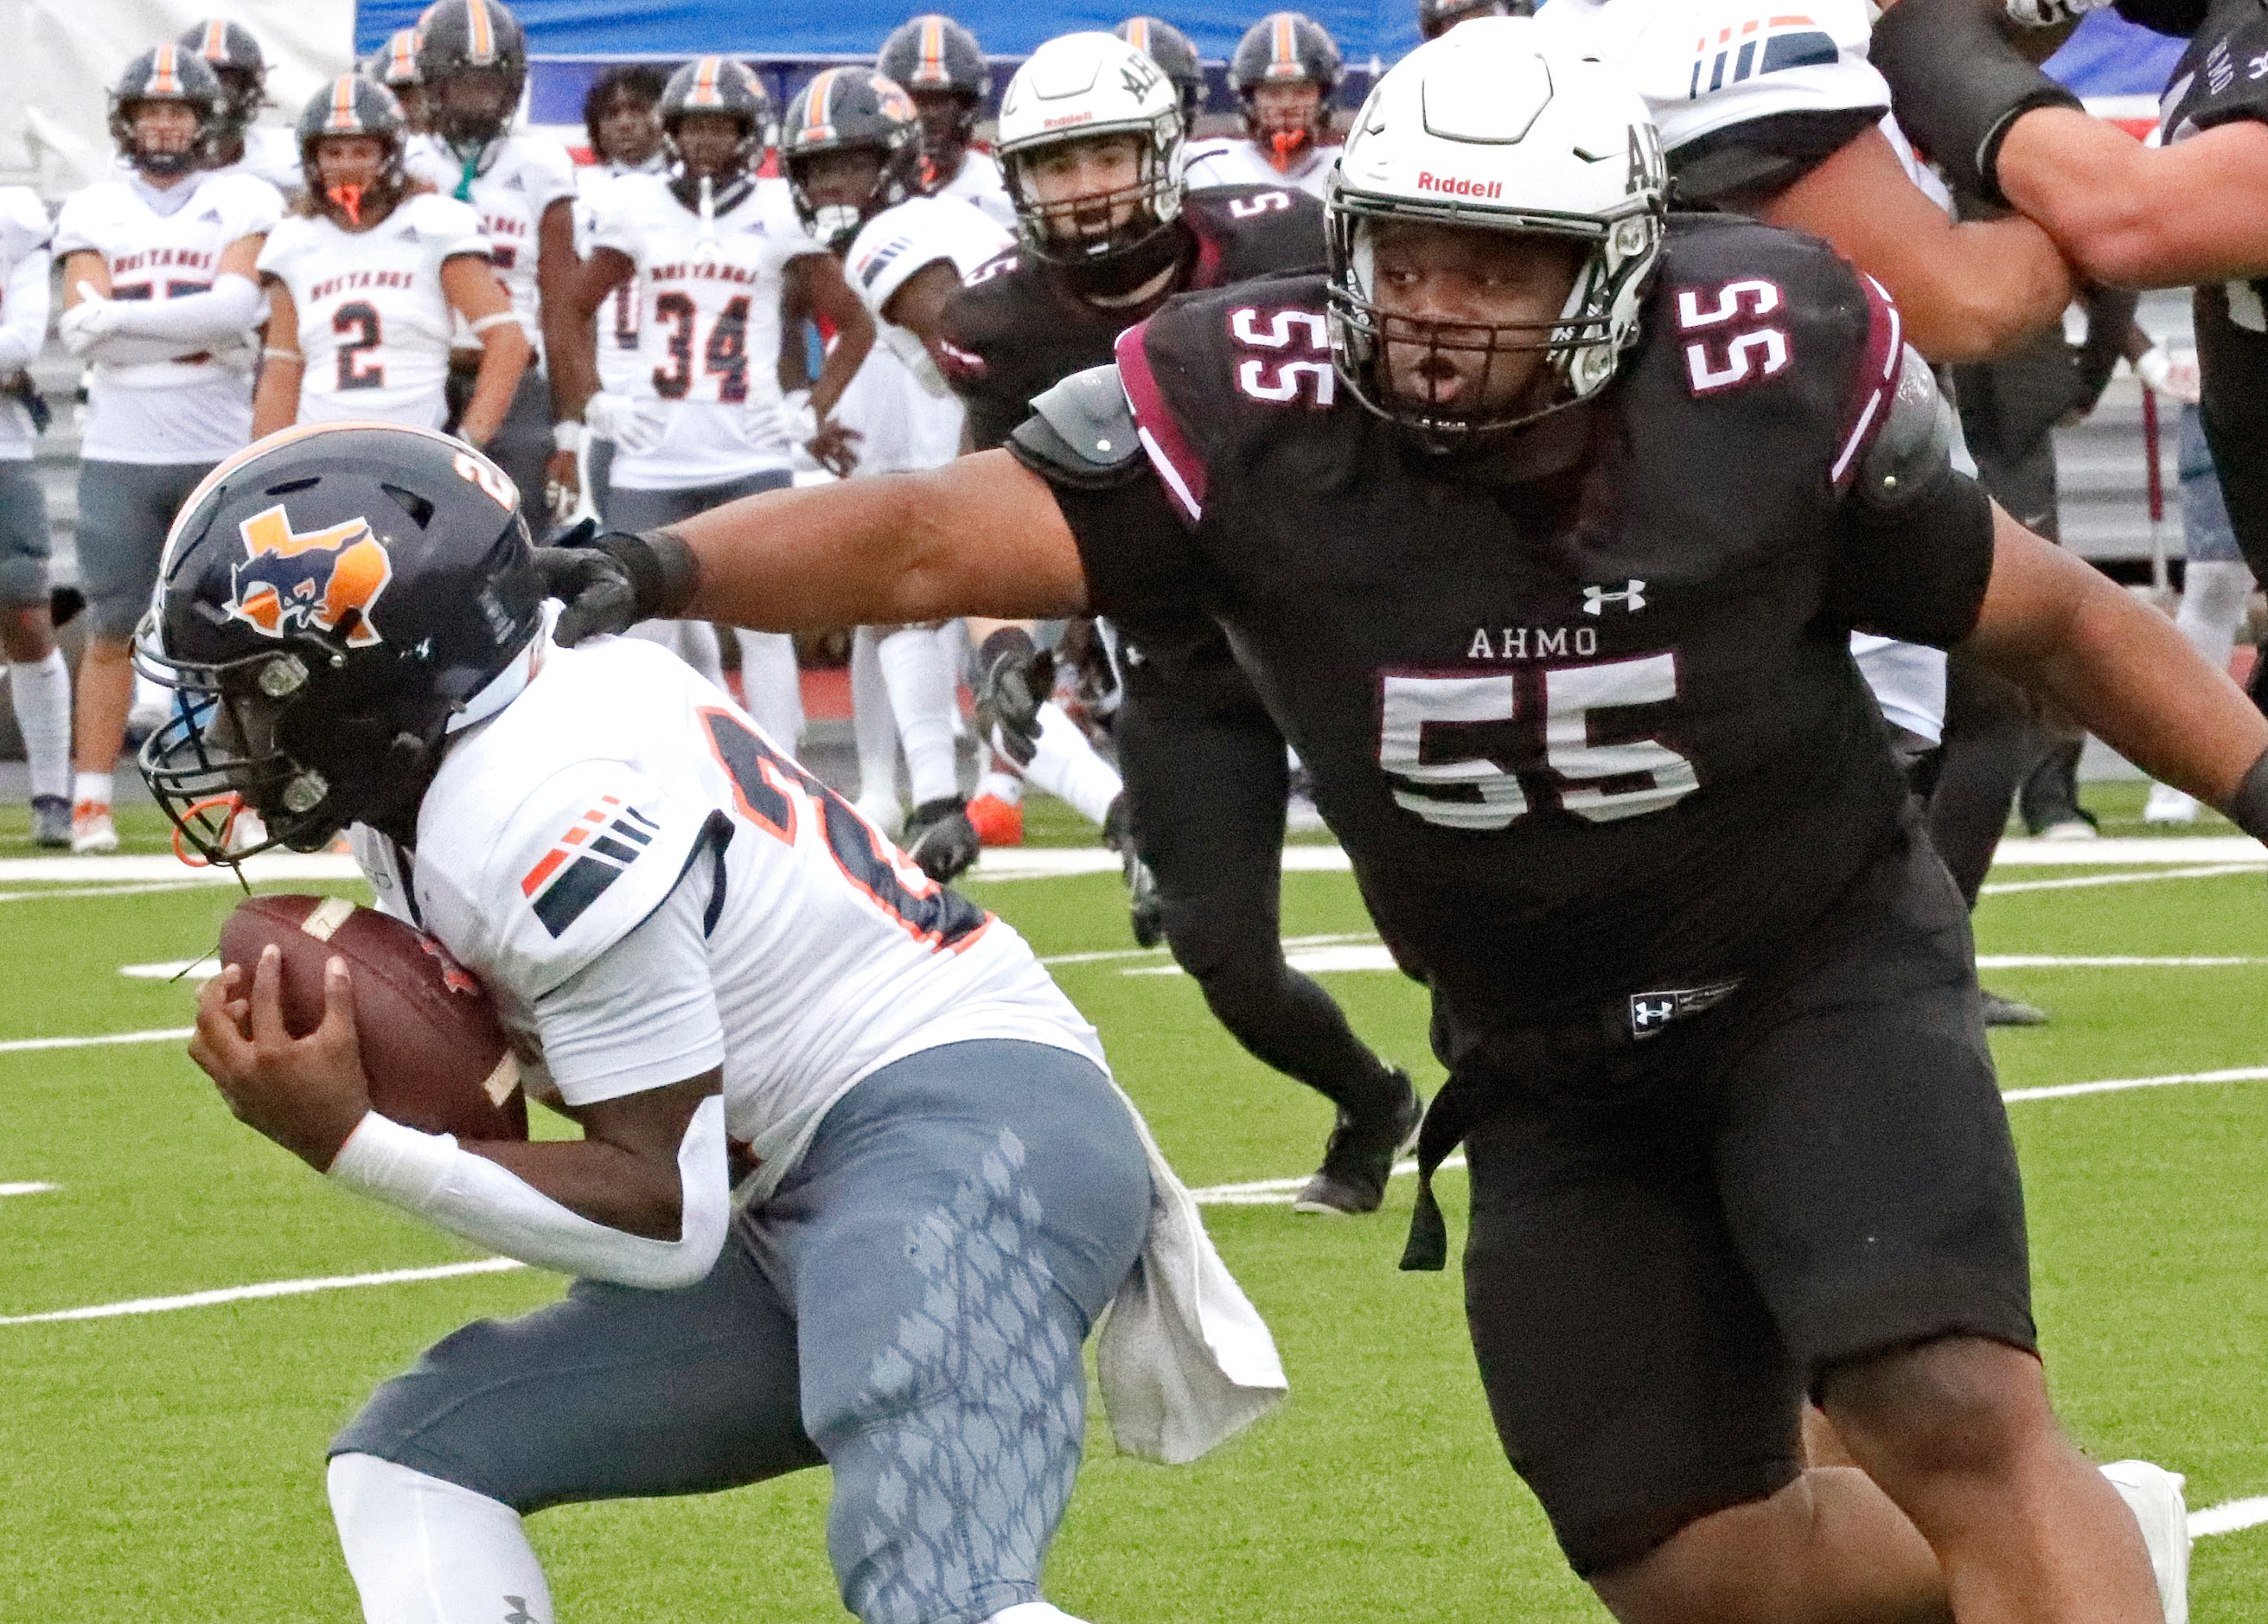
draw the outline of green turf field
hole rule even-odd
[[[1411,1182],[1402,1178],[1378,1220],[1302,1219],[1283,1206],[1211,1206],[1207,1222],[1279,1339],[1294,1390],[1287,1407],[1197,1466],[1169,1470],[1116,1457],[1101,1423],[1049,1576],[1053,1598],[1098,1624],[1604,1618],[1561,1567],[1539,1514],[1498,1453],[1463,1340],[1458,1277],[1395,1272]],[[322,1444],[371,1387],[455,1325],[549,1300],[557,1281],[522,1270],[64,1323],[0,1325],[0,1620],[294,1620],[357,1616],[322,1496]],[[2029,1196],[2039,1311],[2060,1406],[2082,1443],[2105,1458],[2141,1454],[2188,1473],[2193,1510],[2268,1492],[2268,1086],[2232,1081],[2014,1104]],[[0,1199],[0,1318],[282,1281],[446,1265],[476,1254],[387,1210],[337,1192],[233,1121],[174,1041],[0,1051],[0,1183],[59,1186]],[[825,1481],[813,1475],[701,1500],[558,1510],[531,1521],[564,1620],[839,1620],[821,1541]],[[1192,1186],[1287,1177],[1311,1169],[1328,1121],[1323,1105],[1249,1060],[1208,1020],[1194,985],[1132,955],[1060,965],[1062,985],[1102,1030],[1119,1073]],[[191,985],[122,977],[121,966],[194,958],[210,947],[232,890],[0,882],[0,1045],[185,1026]],[[2263,1066],[2268,957],[2242,964],[1988,969],[1987,984],[2051,1008],[2054,1024],[1993,1039],[2007,1089]],[[2258,872],[1994,894],[1978,915],[1985,956],[2257,956],[2268,903]],[[972,886],[1049,956],[1128,949],[1121,885],[1103,875]],[[2193,1591],[2199,1624],[2268,1617],[2268,1526],[2199,1540]],[[1327,978],[1361,1032],[1432,1087],[1422,993],[1394,975],[1365,971]],[[1346,875],[1287,875],[1286,934],[1367,938],[1367,923]],[[2110,833],[2139,834],[2137,791],[2095,790]],[[0,823],[0,858],[27,856],[19,810]],[[2082,878],[2098,870],[2002,869],[1996,882]],[[129,818],[129,850],[162,845],[148,813]],[[1035,838],[1071,838],[1068,821],[1035,809]],[[1463,1191],[1453,1172],[1441,1181],[1454,1229]]]

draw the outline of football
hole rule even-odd
[[[217,956],[223,965],[240,965],[247,981],[263,949],[272,942],[281,949],[283,1007],[287,1031],[303,1037],[321,1021],[325,966],[334,955],[344,958],[352,975],[362,1059],[375,1111],[422,1132],[454,1134],[460,1140],[526,1140],[527,1111],[515,1059],[486,989],[433,939],[388,915],[342,900],[299,894],[251,897],[236,907],[222,930]]]

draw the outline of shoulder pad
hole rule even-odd
[[[1141,459],[1141,446],[1133,412],[1115,364],[1087,369],[1065,379],[1032,401],[1032,415],[1010,435],[1011,448],[1019,460],[1052,482],[1076,488],[1106,488],[1123,482]]]
[[[1892,513],[1933,493],[1953,472],[1954,413],[1928,365],[1910,344],[1904,348],[1898,380],[1889,403],[1886,418],[1860,461],[1852,495],[1864,510],[1877,513]]]

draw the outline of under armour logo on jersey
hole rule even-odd
[[[1608,603],[1621,603],[1628,612],[1637,612],[1646,606],[1645,582],[1635,579],[1628,580],[1624,589],[1610,592],[1602,586],[1585,586],[1583,612],[1593,616],[1602,616]]]

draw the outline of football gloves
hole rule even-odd
[[[545,595],[563,604],[552,634],[562,646],[571,647],[593,637],[620,633],[646,618],[679,618],[697,579],[697,565],[684,542],[664,529],[649,533],[600,532],[594,522],[586,521],[534,553],[534,565]]]
[[[1037,648],[1027,631],[1012,624],[994,631],[977,652],[973,692],[978,734],[1002,756],[1020,767],[1027,767],[1036,756],[1040,734],[1040,709],[1054,690],[1055,672],[1053,654]]]
[[[2047,28],[2076,22],[2086,14],[2107,5],[2111,0],[2006,0],[2006,11],[2010,20],[2021,26],[2030,28]]]
[[[635,455],[653,450],[660,444],[666,429],[666,420],[658,404],[603,391],[592,396],[585,406],[585,421],[591,434],[613,441],[620,453]]]

